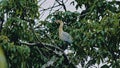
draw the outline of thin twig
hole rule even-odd
[[[40,6],[47,1],[45,0],[40,4]],[[42,0],[38,1],[38,2],[42,2],[40,1]]]
[[[49,14],[50,14],[53,8],[51,8],[49,12]],[[51,7],[54,7],[56,3],[54,2],[53,6]]]
[[[54,5],[54,6],[44,9],[40,10],[40,13],[42,11],[46,11],[52,8],[55,8],[61,6],[59,5]]]

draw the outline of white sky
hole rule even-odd
[[[68,0],[67,3],[65,4],[68,11],[71,11],[71,12],[77,11],[77,12],[80,12],[85,9],[85,6],[83,5],[82,8],[80,8],[78,10],[75,9],[75,6],[72,5],[70,5],[71,2],[75,0]],[[40,3],[39,4],[41,4],[43,1],[44,3],[40,6],[41,7],[40,10],[42,10],[44,8],[45,10],[46,8],[52,7],[55,1],[55,0],[46,0],[46,1],[45,0],[40,0]],[[40,18],[41,20],[44,20],[49,15],[49,11],[44,12],[42,15],[41,11],[40,12],[41,13],[41,17]],[[52,13],[54,10],[58,9],[60,7],[53,9]],[[61,11],[64,11],[62,7]],[[112,0],[108,0],[108,1],[112,1]],[[120,1],[120,0],[116,0],[116,1]],[[66,1],[66,0],[63,0]],[[76,5],[76,2],[75,5]],[[45,2],[44,1],[45,1]]]
[[[70,3],[75,0],[68,0],[65,5],[67,10],[68,11],[75,12],[73,11],[82,12],[80,11],[84,10],[85,6],[84,8],[84,5],[82,9],[79,8],[77,11],[75,8],[76,7],[71,4],[70,6]],[[55,1],[56,0],[46,0],[41,6],[40,10],[42,10],[44,8],[45,9],[53,6],[53,5]],[[43,20],[49,15],[49,11],[47,11],[43,14],[45,15],[41,14],[42,17],[39,19]],[[55,9],[56,10],[61,7],[58,7],[54,9],[53,9],[52,13]],[[60,11],[64,11],[63,7]],[[44,1],[45,0],[41,0],[40,3]],[[65,1],[66,1],[67,0],[65,0]],[[76,3],[75,2],[75,4],[76,4]]]

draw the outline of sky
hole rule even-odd
[[[52,7],[55,1],[55,0],[46,0],[46,1],[45,0],[41,0],[39,4],[40,5],[40,8],[39,10],[41,14],[41,17],[40,18],[41,20],[44,20],[49,15],[49,11],[46,11],[42,14],[42,12],[41,11],[42,9],[45,9],[50,7]],[[73,6],[72,4],[70,5],[71,2],[75,0],[68,0],[65,5],[67,9],[67,11],[75,12],[74,11],[80,12],[85,9],[84,4],[83,7],[81,9],[79,8],[78,10],[75,9],[75,6]],[[52,12],[60,8],[60,7],[54,8]],[[64,11],[63,8],[60,9],[60,11]],[[42,5],[40,5],[41,3],[43,3]],[[65,2],[66,0],[64,0]],[[75,4],[77,4],[76,2]],[[45,2],[44,1],[45,1]],[[44,2],[44,3],[43,2]],[[44,15],[43,15],[44,14]]]
[[[55,1],[55,0],[40,0],[39,5],[40,5],[40,8],[39,11],[40,11],[41,17],[40,18],[41,20],[45,20],[45,19],[49,15],[50,12],[49,11],[45,11],[44,13],[41,12],[42,9],[45,9],[50,7],[52,7]],[[72,5],[70,5],[70,3],[75,0],[68,0],[65,5],[68,11],[74,12],[74,11],[80,12],[85,9],[85,6],[84,5],[82,5],[82,8],[78,8],[78,10],[75,9],[75,6]],[[54,8],[52,12],[59,8],[59,7],[56,8],[55,9]],[[64,11],[63,8],[60,11]],[[112,1],[112,0],[107,0],[107,1]],[[120,0],[116,0],[116,1],[120,1]],[[75,3],[75,5],[78,3]],[[66,1],[66,0],[63,0]],[[44,3],[43,3],[44,2]],[[41,3],[42,3],[42,4]],[[40,4],[41,4],[41,5]]]

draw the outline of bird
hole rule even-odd
[[[59,37],[61,40],[66,42],[70,44],[73,42],[72,39],[71,35],[69,33],[65,32],[64,33],[63,26],[64,24],[62,20],[56,20],[55,22],[60,24],[59,29]]]

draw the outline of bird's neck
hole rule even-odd
[[[59,34],[63,32],[63,22],[61,22],[59,28]]]

